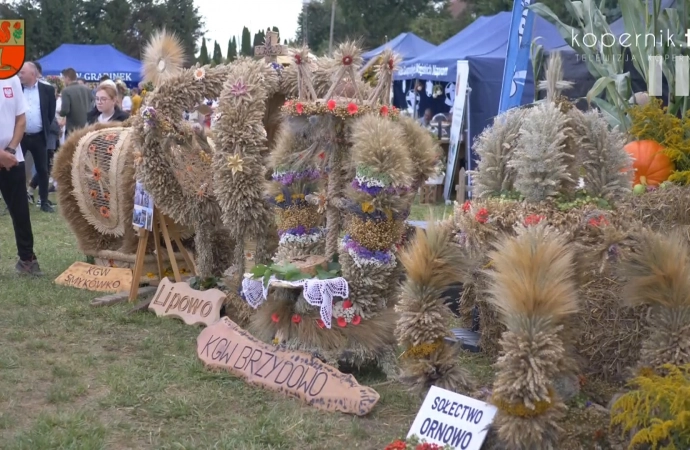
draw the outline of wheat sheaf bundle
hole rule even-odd
[[[649,337],[643,342],[639,364],[643,367],[656,368],[665,364],[680,366],[690,363],[690,249],[685,238],[678,233],[662,234],[646,230],[637,233],[635,250],[623,263],[622,270],[628,281],[623,297],[633,306],[646,305],[652,307],[648,319]]]
[[[490,256],[493,269],[486,272],[490,280],[489,300],[499,312],[500,318],[507,328],[501,338],[502,352],[496,364],[498,370],[491,401],[499,410],[494,423],[499,439],[509,448],[529,450],[555,449],[560,431],[556,421],[563,416],[565,405],[556,395],[553,384],[563,373],[563,360],[569,358],[563,340],[563,320],[579,311],[575,275],[574,255],[565,237],[554,229],[542,224],[532,227],[519,227],[515,237],[506,237],[498,242]]]
[[[402,370],[401,381],[411,386],[413,390],[424,391],[433,385],[456,392],[470,392],[474,384],[469,374],[458,363],[458,349],[445,342],[449,326],[448,320],[452,315],[443,295],[446,288],[455,282],[459,282],[458,266],[463,264],[463,255],[459,248],[452,244],[452,234],[450,229],[431,222],[426,232],[418,229],[415,241],[399,256],[407,275],[396,310],[400,315],[396,329],[396,336],[400,345],[406,348],[401,361]]]
[[[142,74],[146,82],[151,82],[156,86],[170,77],[178,74],[183,67],[185,60],[185,53],[180,40],[176,35],[163,29],[155,33],[151,38],[143,51],[142,68]]]

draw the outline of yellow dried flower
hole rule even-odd
[[[375,210],[375,208],[373,204],[369,202],[363,202],[361,206],[361,208],[362,212],[367,213],[373,213]]]
[[[279,194],[279,195],[275,197],[275,201],[278,203],[283,203],[285,200],[285,198],[283,194]]]

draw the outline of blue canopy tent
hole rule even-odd
[[[468,60],[470,69],[468,83],[472,90],[469,96],[469,123],[470,145],[479,134],[489,125],[497,114],[502,85],[503,72],[511,22],[511,12],[502,12],[492,16],[480,18],[455,36],[440,45],[433,51],[402,64],[402,68],[395,76],[396,80],[422,79],[443,82],[453,82],[457,79],[457,60]],[[573,49],[568,46],[555,26],[538,16],[535,20],[532,38],[542,45],[547,53],[555,51],[561,52],[566,79],[575,82],[574,89],[567,92],[570,97],[584,96],[594,82],[585,65]],[[531,65],[528,70],[522,101],[523,105],[534,100],[534,84]]]
[[[409,60],[433,50],[436,46],[417,36],[414,33],[408,32],[406,33],[402,33],[392,40],[374,49],[367,52],[362,55],[364,61],[368,61],[377,56],[387,49],[391,49],[400,55],[403,59],[403,61]]]
[[[38,60],[42,67],[44,76],[51,75],[60,75],[63,70],[71,67],[77,72],[77,76],[88,82],[98,82],[103,75],[107,75],[113,80],[119,78],[129,85],[136,85],[141,79],[141,62],[136,59],[122,53],[110,45],[94,45],[62,44],[54,51]]]

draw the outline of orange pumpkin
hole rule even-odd
[[[629,143],[623,148],[634,158],[633,165],[635,172],[634,185],[643,184],[641,185],[657,186],[666,181],[673,171],[674,166],[670,159],[663,152],[664,148],[657,142],[650,140],[642,140]]]

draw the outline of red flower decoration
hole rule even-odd
[[[407,445],[404,441],[398,440],[386,446],[384,450],[406,450],[407,446]]]
[[[358,110],[358,106],[356,104],[352,103],[351,103],[347,105],[347,110],[350,115],[352,115],[356,114]]]
[[[591,226],[596,227],[606,226],[610,224],[609,223],[607,219],[602,215],[601,215],[597,217],[594,217],[588,220],[588,224]]]
[[[19,22],[15,22],[14,25],[14,29],[18,30],[19,29],[21,28],[21,23]]]
[[[361,316],[357,315],[355,316],[354,316],[351,322],[352,325],[359,325],[361,322]]]
[[[462,207],[463,212],[465,212],[465,213],[469,211],[471,207],[471,203],[468,199],[467,201],[465,201]]]
[[[348,309],[352,307],[352,303],[349,299],[345,299],[343,303],[343,308]]]
[[[392,58],[388,60],[388,67],[391,71],[392,70],[394,66],[394,62]]]
[[[322,319],[321,320],[320,318],[316,320],[318,327],[322,329],[325,328],[325,324]]]
[[[481,223],[484,224],[488,221],[489,215],[489,211],[485,208],[481,208],[477,213],[475,216],[475,220],[476,220]]]
[[[271,320],[275,323],[278,323],[280,321],[280,317],[277,313],[273,313],[271,316]]]
[[[380,114],[385,117],[386,115],[387,117],[389,113],[389,109],[386,105],[382,106],[380,110]]]
[[[327,102],[327,106],[328,110],[333,111],[336,107],[336,103],[334,100],[330,100]]]
[[[302,320],[300,315],[296,314],[294,314],[291,319],[294,324],[299,324],[301,321]]]
[[[295,61],[297,65],[300,65],[302,61],[301,55],[297,54],[294,57]]]
[[[321,159],[324,159],[325,158],[325,154],[326,153],[322,152],[317,156]]]
[[[347,323],[345,318],[343,317],[338,317],[337,319],[337,323],[339,327],[346,327]]]
[[[299,103],[298,102],[295,106],[296,111],[298,114],[302,114],[304,112],[304,108],[303,104]]]
[[[347,66],[351,65],[353,61],[351,56],[346,56],[342,58],[342,63],[346,66]]]
[[[524,219],[524,223],[526,226],[530,226],[539,224],[539,223],[546,218],[542,215],[539,215],[533,214],[528,216]]]

